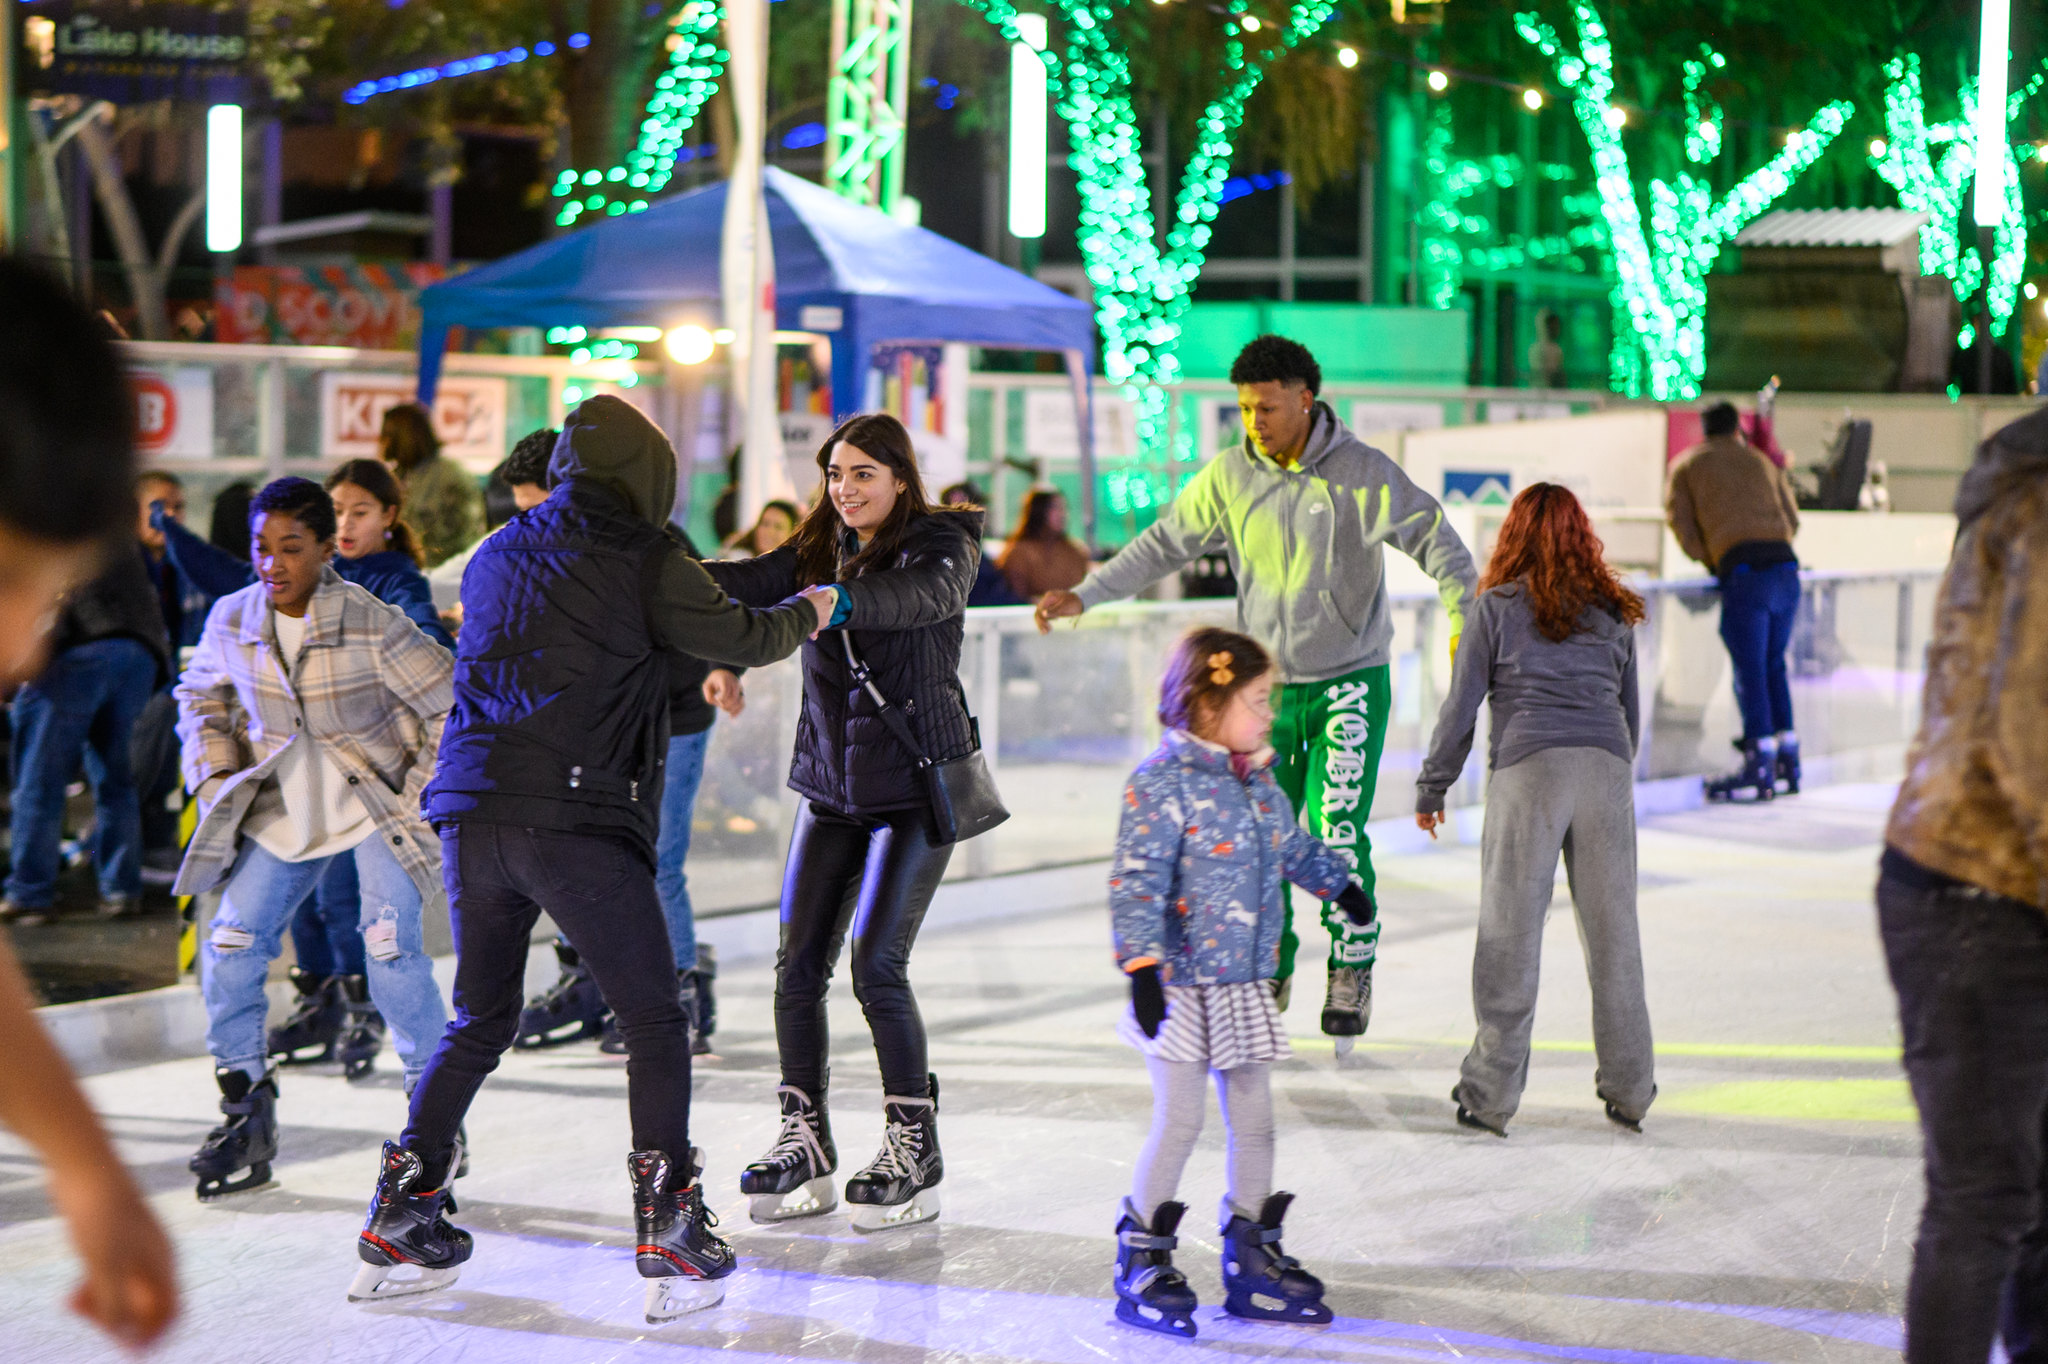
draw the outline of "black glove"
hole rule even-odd
[[[1370,895],[1354,882],[1348,882],[1333,902],[1359,927],[1371,926],[1376,920],[1376,906]]]
[[[1146,965],[1130,972],[1133,1007],[1136,1020],[1147,1038],[1156,1038],[1167,1011],[1158,965]]]

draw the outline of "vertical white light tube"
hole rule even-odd
[[[1021,239],[1038,239],[1045,234],[1047,186],[1047,86],[1044,66],[1038,55],[1047,44],[1047,21],[1043,14],[1019,14],[1014,22],[1022,41],[1012,44],[1009,155],[1009,190],[1008,223],[1011,234]]]
[[[2006,166],[2009,22],[2010,0],[1983,0],[1980,45],[1978,105],[1974,129],[1977,160],[1974,193],[1974,217],[1978,227],[1996,227],[2004,223],[2006,203]]]
[[[238,250],[243,240],[244,153],[243,148],[243,110],[239,105],[223,104],[209,107],[207,117],[205,228],[207,250],[222,253]]]

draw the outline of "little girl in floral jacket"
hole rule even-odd
[[[1159,715],[1167,729],[1159,747],[1139,764],[1128,783],[1109,887],[1117,962],[1131,979],[1133,1003],[1119,1031],[1146,1056],[1155,1094],[1154,1120],[1118,1225],[1117,1316],[1139,1327],[1192,1337],[1195,1296],[1170,1259],[1184,1205],[1171,1200],[1202,1124],[1207,1076],[1214,1071],[1229,1135],[1227,1195],[1221,1211],[1226,1312],[1263,1321],[1328,1322],[1322,1283],[1279,1250],[1279,1228],[1292,1195],[1271,1192],[1273,1149],[1270,1064],[1291,1055],[1272,990],[1285,918],[1283,879],[1337,904],[1359,925],[1371,923],[1374,906],[1339,857],[1302,827],[1270,772],[1272,661],[1258,642],[1235,632],[1204,627],[1185,636],[1167,662]]]

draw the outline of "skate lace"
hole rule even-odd
[[[830,1164],[818,1134],[801,1109],[785,1115],[776,1141],[764,1158],[762,1163],[781,1169],[794,1168],[808,1161],[813,1169],[823,1170]]]
[[[886,1125],[882,1150],[864,1173],[876,1178],[913,1177],[918,1173],[921,1160],[923,1131],[922,1126],[891,1121]]]

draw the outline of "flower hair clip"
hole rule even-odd
[[[1234,679],[1235,674],[1232,670],[1234,655],[1226,650],[1209,656],[1207,662],[1210,669],[1210,680],[1212,685],[1220,687],[1229,685]]]

